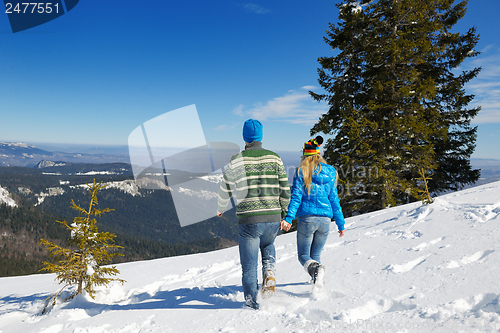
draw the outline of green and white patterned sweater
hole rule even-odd
[[[237,210],[236,214],[241,224],[264,222],[278,222],[286,216],[287,211],[290,198],[290,192],[287,175],[282,161],[278,154],[262,148],[262,143],[254,140],[246,150],[234,156],[228,164],[221,183],[218,199],[218,211],[223,212],[226,208],[236,186]]]

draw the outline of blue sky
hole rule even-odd
[[[141,124],[166,112],[195,104],[207,141],[226,141],[241,144],[242,123],[249,118],[260,119],[264,125],[264,147],[275,150],[299,151],[309,136],[309,130],[319,116],[327,110],[327,106],[313,101],[307,90],[319,91],[317,80],[317,57],[334,55],[322,39],[329,24],[337,21],[338,11],[334,1],[269,1],[265,2],[207,1],[122,0],[118,1],[82,1],[71,11],[57,19],[29,30],[13,34],[6,14],[0,12],[0,37],[2,49],[0,56],[0,141],[9,142],[84,144],[93,145],[127,145],[129,134]],[[477,50],[484,52],[480,56],[467,61],[462,68],[483,67],[481,75],[466,86],[468,92],[477,95],[472,105],[483,105],[483,110],[474,122],[480,129],[474,158],[500,159],[500,45],[498,37],[498,16],[500,5],[498,0],[474,0],[469,3],[467,16],[456,25],[456,31],[464,32],[475,25],[481,37]]]

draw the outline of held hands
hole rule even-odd
[[[291,224],[285,221],[286,220],[281,220],[280,223],[280,229],[285,231],[289,231],[291,227]]]
[[[286,220],[281,220],[280,223],[280,229],[285,231],[289,231],[291,227],[291,224],[285,221]],[[339,230],[338,232],[340,237],[344,236],[345,232],[345,230]],[[223,215],[223,212],[219,212],[217,209],[217,216],[220,217]]]

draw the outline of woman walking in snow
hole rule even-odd
[[[321,263],[320,256],[329,234],[331,221],[333,217],[338,227],[339,238],[344,235],[344,219],[337,192],[337,173],[334,167],[327,164],[323,157],[321,157],[319,148],[323,141],[321,135],[305,143],[300,166],[295,172],[291,192],[291,197],[287,215],[281,222],[281,228],[289,231],[293,219],[298,216],[297,235],[298,260],[312,278],[315,286],[319,288],[323,286],[324,267]]]

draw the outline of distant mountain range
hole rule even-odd
[[[75,163],[102,163],[123,162],[130,163],[130,160],[127,154],[84,153],[64,152],[53,152],[37,148],[37,147],[23,143],[10,143],[0,142],[0,166],[20,166],[33,167],[39,164],[41,160],[60,161]]]

